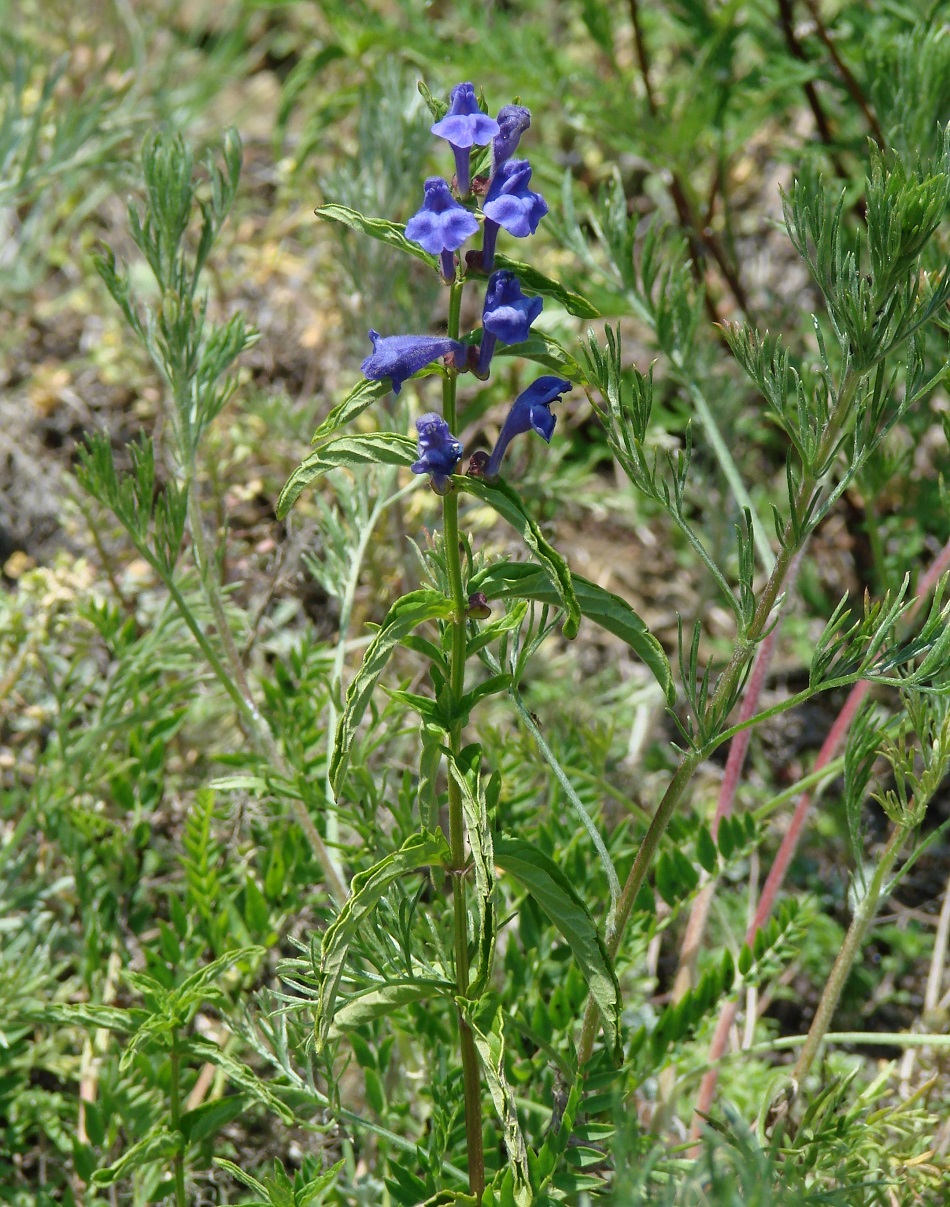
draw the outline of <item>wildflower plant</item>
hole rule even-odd
[[[625,1053],[642,1079],[659,1068],[741,979],[748,985],[773,974],[781,952],[803,925],[791,906],[771,921],[766,911],[736,961],[728,955],[685,989],[650,1030],[643,1026],[625,1042],[615,962],[641,909],[653,865],[658,893],[672,906],[693,894],[701,882],[695,864],[666,837],[698,767],[730,739],[739,751],[749,727],[823,691],[873,682],[928,700],[942,698],[950,664],[946,606],[936,601],[929,620],[908,643],[897,631],[907,611],[900,591],[848,627],[843,604],[817,645],[808,689],[772,709],[758,712],[753,661],[765,659],[808,540],[898,421],[932,393],[946,370],[924,359],[918,335],[950,299],[950,273],[944,264],[921,276],[921,257],[947,208],[950,155],[915,175],[875,154],[867,188],[867,238],[848,242],[842,232],[842,207],[814,177],[799,179],[785,201],[788,233],[827,302],[829,331],[816,319],[820,366],[813,378],[793,365],[789,352],[748,325],[725,326],[722,337],[768,403],[789,442],[786,508],[774,510],[774,548],[691,372],[702,298],[673,249],[664,276],[658,266],[663,234],[654,226],[637,258],[631,217],[610,195],[592,221],[618,302],[649,322],[678,379],[685,383],[739,505],[734,562],[723,564],[695,529],[689,514],[693,435],[674,456],[651,449],[654,378],[624,362],[619,328],[587,336],[582,365],[548,335],[539,341],[531,331],[548,297],[579,318],[597,317],[584,296],[503,253],[505,236],[528,239],[549,211],[521,154],[531,115],[519,104],[488,118],[469,83],[454,88],[449,107],[427,95],[438,135],[448,140],[455,155],[455,179],[428,178],[422,207],[405,226],[328,203],[316,212],[428,263],[448,291],[443,335],[377,335],[360,383],[316,432],[316,448],[287,482],[278,509],[284,515],[306,485],[335,465],[400,464],[428,477],[441,502],[442,533],[426,557],[428,583],[392,603],[350,686],[335,735],[329,777],[335,795],[346,794],[354,741],[374,688],[400,644],[429,661],[430,694],[389,689],[391,697],[419,716],[418,831],[360,875],[311,966],[317,1049],[401,1003],[446,1000],[455,1014],[460,1057],[469,1193],[476,1202],[542,1202],[551,1189],[598,1184],[565,1180],[564,1153],[588,1086],[611,1082],[610,1067]],[[530,431],[551,443],[559,405],[576,385],[583,388],[603,422],[610,449],[638,492],[669,513],[735,618],[736,640],[720,670],[700,664],[701,630],[680,634],[681,709],[664,649],[627,603],[572,573],[503,471],[511,440]],[[519,685],[529,659],[552,635],[549,608],[560,609],[563,637],[572,640],[583,617],[622,637],[654,676],[681,732],[678,760],[622,884],[607,847],[523,704]],[[505,1007],[494,990],[501,874],[522,890],[567,942],[587,987],[587,1006],[569,1067],[570,1094],[547,1138],[535,1148],[525,1139],[508,1071]],[[497,806],[503,788],[497,752],[465,739],[474,710],[491,697],[506,694],[575,808],[603,863],[610,900],[603,926],[552,857],[507,829]],[[451,890],[452,952],[418,957],[433,975],[372,983],[345,972],[359,934],[393,881],[420,872]],[[490,379],[497,347],[549,368],[512,400],[492,450],[461,449],[457,394],[469,378]],[[908,828],[921,822],[925,796],[910,789],[910,771],[901,777],[894,834],[828,988],[828,996],[797,1067],[805,1079]],[[417,419],[418,440],[392,432],[341,431],[388,389],[435,373],[442,379],[442,410]],[[521,534],[529,561],[488,561],[473,549],[459,504],[470,495]],[[727,816],[698,832],[697,864],[708,875],[752,838],[755,827]],[[569,210],[562,234],[596,272],[603,265]],[[481,328],[468,334],[459,327],[465,290],[480,292]],[[496,1166],[485,1140],[484,1103],[490,1100],[505,1158]],[[944,727],[932,718],[916,728],[938,752]],[[931,753],[932,783],[943,776],[942,754]]]

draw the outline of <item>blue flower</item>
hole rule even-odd
[[[478,222],[474,215],[467,210],[452,197],[448,184],[440,177],[435,176],[427,179],[424,186],[424,200],[421,207],[406,225],[406,237],[422,246],[426,252],[441,256],[441,271],[444,279],[451,281],[455,277],[454,253],[467,239],[478,231]]]
[[[470,153],[473,145],[488,145],[499,132],[499,122],[480,111],[472,82],[457,84],[452,90],[450,106],[445,116],[431,127],[432,133],[447,140],[453,148],[456,162],[456,178],[459,195],[466,196],[470,191]]]
[[[484,476],[489,479],[497,476],[508,444],[516,435],[534,430],[549,444],[556,424],[556,418],[549,409],[552,403],[560,401],[562,395],[573,388],[569,381],[552,376],[542,376],[523,391],[515,401],[505,421],[491,455],[484,468]]]
[[[541,219],[549,210],[542,196],[528,188],[531,176],[531,168],[528,160],[506,160],[492,178],[484,203],[485,227],[482,254],[482,266],[485,271],[490,271],[494,258],[495,243],[499,226],[518,238],[527,237],[535,232]]]
[[[410,466],[412,472],[419,474],[430,473],[432,487],[438,494],[445,494],[449,488],[449,479],[463,453],[463,446],[452,434],[445,420],[438,413],[430,412],[416,420],[416,427],[419,433],[418,444],[419,459]]]
[[[507,345],[520,343],[528,339],[531,325],[542,311],[543,302],[540,297],[526,297],[522,292],[519,280],[511,270],[501,270],[492,274],[488,282],[483,311],[482,322],[483,330],[476,371],[477,377],[487,377],[496,339]]]
[[[407,335],[388,337],[382,337],[374,330],[370,330],[369,335],[375,351],[361,363],[361,370],[368,379],[375,380],[391,379],[393,392],[398,394],[404,381],[421,369],[440,357],[453,357],[458,368],[465,368],[467,351],[464,345],[449,338],[441,337]]]
[[[496,173],[501,165],[513,155],[518,146],[522,134],[529,128],[531,121],[530,109],[519,105],[507,105],[500,110],[497,117],[499,131],[492,143],[492,174]]]

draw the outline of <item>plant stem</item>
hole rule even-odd
[[[181,1058],[177,1040],[177,1034],[174,1034],[170,1057],[170,1117],[171,1131],[179,1133],[180,1145],[184,1146],[184,1136],[180,1131],[181,1106],[180,1095],[180,1066]],[[173,1159],[173,1170],[176,1207],[187,1207],[183,1148],[179,1147]]]
[[[452,866],[456,987],[460,998],[466,998],[469,991],[468,916],[465,887],[466,863],[465,833],[461,789],[451,774],[448,778],[449,838]],[[450,664],[450,688],[452,699],[457,703],[464,694],[466,649],[466,605],[460,557],[457,492],[450,490],[443,498],[443,542],[445,561],[454,607]],[[480,1200],[485,1186],[484,1156],[481,1117],[481,1093],[479,1061],[472,1034],[460,1009],[458,1014],[464,1093],[466,1132],[470,1192]],[[454,435],[457,423],[456,402],[457,378],[453,372],[443,379],[443,418]],[[458,340],[463,283],[455,282],[450,288],[448,338]],[[461,752],[462,726],[456,722],[449,736],[449,747],[454,758]]]
[[[706,713],[708,719],[720,716],[739,687],[750,658],[772,622],[774,610],[798,555],[810,535],[807,520],[818,482],[817,476],[809,471],[803,474],[783,536],[780,550],[746,632],[737,639],[731,659],[720,675]],[[621,893],[614,928],[606,934],[606,946],[611,959],[615,959],[636,897],[645,880],[663,835],[697,768],[723,738],[720,733],[704,747],[694,748],[685,754],[672,778],[643,839]],[[815,465],[829,468],[841,431],[849,420],[860,379],[854,369],[849,369],[842,380],[834,409],[827,424],[814,460]],[[578,1064],[580,1068],[591,1058],[598,1028],[599,1012],[593,998],[589,996],[578,1047]]]
[[[856,908],[851,924],[824,988],[809,1032],[794,1069],[793,1076],[799,1087],[808,1074],[830,1025],[846,980],[877,910],[885,882],[907,835],[907,827],[896,825],[888,841],[865,895]]]

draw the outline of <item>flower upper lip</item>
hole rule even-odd
[[[457,84],[452,90],[450,106],[445,116],[431,127],[432,133],[447,140],[454,147],[469,148],[475,145],[487,145],[500,132],[499,122],[480,111],[472,82]]]

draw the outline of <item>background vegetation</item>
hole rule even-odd
[[[788,582],[783,618],[746,690],[769,715],[754,729],[743,768],[727,765],[728,743],[698,763],[614,954],[622,1002],[622,1059],[599,1046],[576,1081],[588,982],[562,931],[511,874],[497,881],[498,954],[491,988],[506,1032],[500,1072],[516,1129],[553,1176],[533,1176],[535,1202],[940,1204],[948,1199],[948,997],[946,620],[937,580],[948,565],[946,299],[950,29],[940,2],[872,3],[565,0],[335,3],[0,0],[0,1069],[0,1203],[366,1203],[464,1202],[466,1150],[452,999],[408,997],[336,1020],[323,1047],[313,1042],[323,939],[351,879],[401,848],[427,818],[419,722],[393,688],[427,691],[418,648],[400,650],[354,742],[345,792],[330,789],[332,733],[371,629],[438,559],[436,498],[393,465],[333,471],[278,521],[277,497],[333,406],[357,383],[368,331],[437,331],[442,315],[436,276],[312,211],[328,202],[404,223],[436,161],[420,79],[438,97],[471,78],[495,109],[517,97],[530,106],[533,179],[552,209],[531,249],[534,265],[590,299],[596,318],[547,302],[539,328],[573,359],[577,379],[549,450],[531,437],[512,448],[506,474],[576,572],[632,604],[678,670],[675,708],[629,644],[586,621],[574,643],[555,635],[518,671],[517,688],[474,713],[493,823],[554,860],[600,927],[607,927],[612,871],[624,882],[684,746],[703,724],[702,667],[727,664],[740,626],[707,563],[758,592],[779,549],[770,515],[788,512],[787,466],[796,397],[764,336],[789,348],[810,407],[828,399],[840,332],[882,330],[886,307],[933,303],[912,332],[893,319],[886,380],[868,348],[868,451],[832,471],[842,488]],[[453,946],[447,888],[437,873],[399,877],[351,939],[342,996],[355,1001],[397,977],[441,982]],[[693,450],[686,491],[673,508],[644,486],[606,386],[613,366],[625,400],[652,367],[652,410],[641,441],[649,456]],[[511,357],[484,383],[461,378],[459,435],[468,450],[489,446],[529,367]],[[361,415],[359,424],[401,432],[437,398],[424,379]],[[524,557],[487,505],[466,513],[479,555]],[[485,1099],[486,1163],[502,1204],[512,1139]],[[831,1037],[794,1082],[792,1064],[823,1002]],[[827,989],[847,935],[854,940],[833,1001]],[[596,851],[576,806],[594,818],[609,858]],[[726,332],[729,322],[760,332],[762,346]],[[860,713],[854,683],[878,682]],[[604,325],[623,336],[612,361]]]

